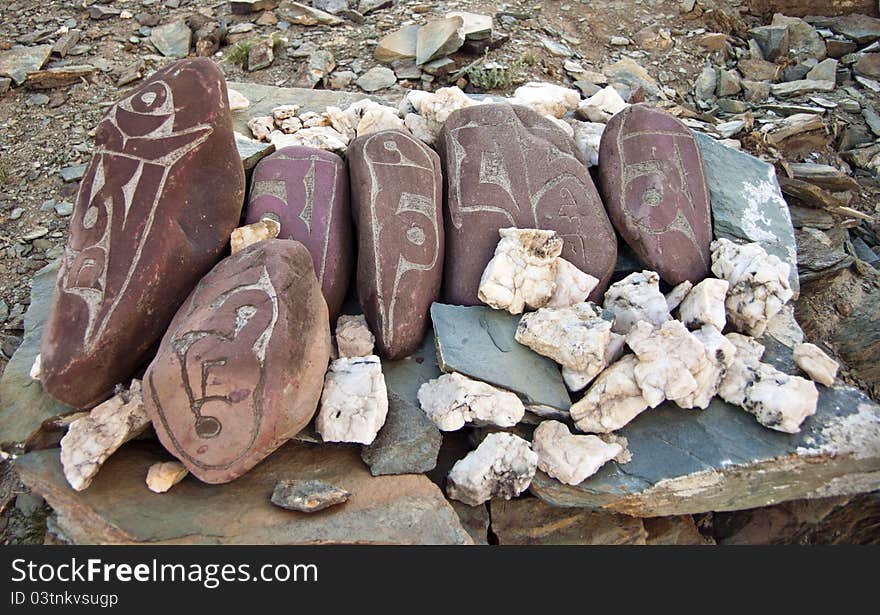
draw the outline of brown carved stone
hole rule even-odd
[[[348,150],[352,205],[358,236],[357,288],[361,306],[376,340],[379,354],[387,359],[401,358],[417,350],[428,326],[430,305],[438,298],[442,277],[444,257],[444,232],[442,214],[442,183],[439,157],[431,149],[410,135],[396,130],[389,130],[366,135],[353,141]]]
[[[475,106],[453,112],[444,126],[438,147],[443,162],[446,191],[445,225],[447,238],[444,294],[447,304],[480,305],[477,295],[480,278],[499,240],[498,230],[505,227],[538,228],[558,231],[564,240],[562,256],[601,281],[590,298],[600,298],[610,279],[616,259],[616,237],[588,171],[574,142],[561,129],[530,109],[510,104],[489,104]]]
[[[271,239],[254,244],[220,262],[198,284],[174,318],[144,378],[144,401],[159,439],[198,479],[210,483],[223,483],[239,477],[307,425],[317,407],[330,354],[330,334],[327,310],[308,250],[297,241]]]
[[[95,151],[80,186],[70,224],[70,233],[41,347],[43,387],[54,397],[76,408],[89,408],[106,397],[117,383],[127,379],[146,360],[148,352],[161,337],[182,301],[206,272],[219,260],[239,219],[244,194],[244,174],[235,144],[224,76],[208,58],[179,61],[158,72],[133,93],[115,104],[97,127]]]
[[[276,215],[281,227],[279,238],[301,241],[310,252],[328,306],[331,322],[336,320],[346,295],[353,263],[353,249],[348,176],[345,162],[336,154],[315,148],[301,147],[286,147],[259,162],[253,173],[245,223],[253,223],[268,215]]]
[[[615,227],[646,267],[658,272],[662,279],[673,286],[687,280],[696,283],[705,278],[709,270],[709,245],[712,239],[709,194],[702,155],[691,131],[676,118],[661,110],[646,104],[638,104],[629,107],[615,115],[608,123],[602,137],[599,152],[599,182],[603,198]]]

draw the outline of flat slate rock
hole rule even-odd
[[[70,233],[41,347],[43,385],[52,396],[76,408],[89,408],[107,397],[115,385],[128,379],[147,360],[149,352],[164,333],[177,308],[199,280],[220,259],[239,220],[244,196],[244,173],[235,144],[223,74],[210,59],[200,58],[176,62],[155,73],[149,80],[112,106],[96,130],[95,151],[81,184],[70,223]]]
[[[280,223],[279,238],[299,241],[308,249],[329,310],[330,321],[335,322],[344,301],[348,288],[354,257],[348,174],[345,161],[334,153],[307,147],[285,147],[260,161],[253,173],[245,220],[247,224],[258,222],[266,215],[275,215]]]
[[[507,227],[538,228],[558,231],[564,241],[562,256],[601,281],[590,297],[600,299],[613,272],[617,249],[614,231],[577,146],[559,127],[530,109],[510,104],[483,104],[452,112],[442,131],[438,148],[443,160],[446,189],[446,256],[444,302],[461,305],[481,305],[477,294],[481,276],[499,241],[498,229]]]
[[[16,459],[15,466],[22,481],[35,492],[41,494],[56,512],[58,530],[75,544],[330,544],[469,544],[473,543],[438,487],[421,475],[373,477],[360,460],[356,447],[317,445],[290,441],[246,475],[227,485],[207,485],[189,476],[166,493],[158,495],[148,490],[144,480],[149,465],[169,458],[156,443],[130,442],[108,459],[88,489],[79,493],[70,488],[63,476],[58,449],[33,452]],[[353,494],[344,505],[309,514],[280,509],[269,501],[275,485],[282,480],[320,480],[337,486]]]
[[[423,383],[438,377],[442,374],[438,366],[433,333],[430,329],[425,336],[421,347],[412,355],[396,361],[382,360],[382,370],[388,394],[389,407],[386,421],[373,443],[362,450],[362,459],[369,465],[373,475],[420,473],[428,472],[435,468],[442,439],[441,433],[421,408],[417,396],[418,390]]]
[[[658,272],[663,280],[674,286],[686,280],[697,283],[709,274],[712,230],[707,182],[700,150],[691,131],[676,118],[648,104],[630,105],[611,119],[603,132],[598,155],[603,164],[599,166],[600,190],[614,226],[648,268]]]
[[[330,332],[327,308],[313,269],[311,256],[301,242],[273,239],[259,242],[224,259],[201,280],[174,317],[154,359],[144,375],[144,403],[161,443],[199,479],[211,483],[225,483],[243,474],[308,425],[317,408],[330,355]]]
[[[19,86],[26,81],[28,73],[39,70],[49,59],[52,49],[52,45],[39,45],[30,47],[18,47],[4,51],[0,51],[0,76],[10,77]]]
[[[377,354],[388,359],[398,359],[407,356],[420,347],[429,323],[429,307],[438,297],[442,280],[444,259],[443,188],[439,157],[432,149],[411,135],[398,130],[385,130],[354,139],[347,151],[351,189],[351,206],[357,232],[358,260],[356,279],[358,297],[371,331],[376,339]]]
[[[558,365],[515,341],[515,332],[520,318],[506,312],[481,306],[459,306],[436,303],[431,308],[439,367],[445,372],[457,372],[517,393],[527,406],[546,406],[564,414],[568,413],[571,402]]]
[[[0,380],[0,447],[8,451],[30,447],[32,438],[39,432],[43,422],[54,417],[72,413],[74,409],[50,397],[43,389],[41,383],[30,378],[30,371],[38,353],[44,324],[47,319],[60,261],[54,261],[37,272],[33,277],[30,304],[24,316],[24,334],[22,342],[7,364]]]
[[[762,427],[749,412],[715,398],[706,410],[683,410],[668,401],[640,415],[617,434],[626,438],[633,459],[624,466],[612,461],[578,486],[567,486],[538,471],[530,491],[548,503],[559,506],[594,508],[646,517],[748,509],[795,499],[814,498],[869,492],[880,488],[880,407],[858,389],[838,384],[829,389],[819,384],[818,412],[804,421],[799,434],[786,434]],[[760,340],[768,347],[763,360],[789,373],[796,373],[789,349],[767,336]]]
[[[788,206],[778,184],[774,167],[749,154],[728,147],[709,136],[695,132],[703,156],[710,193],[715,238],[725,238],[740,242],[758,242],[769,253],[775,255],[791,266],[789,280],[796,299],[800,291],[797,270],[797,254],[794,231]]]

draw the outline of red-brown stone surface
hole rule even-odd
[[[299,147],[288,147],[277,151],[258,163],[253,173],[245,223],[253,223],[270,214],[277,216],[281,226],[279,238],[301,241],[310,252],[329,310],[331,322],[338,316],[347,292],[354,257],[347,168],[344,161],[336,154],[315,148]]]
[[[638,104],[629,107],[615,115],[608,123],[601,139],[599,153],[599,181],[603,199],[616,229],[647,268],[657,271],[663,280],[672,285],[688,280],[696,283],[707,276],[709,269],[709,245],[712,239],[709,195],[702,156],[692,132],[676,118],[661,110],[646,104]]]
[[[327,310],[308,250],[297,241],[275,239],[259,242],[221,261],[195,288],[174,318],[144,378],[144,400],[160,442],[201,481],[221,484],[240,476],[307,425],[317,407],[330,354],[330,332]]]
[[[352,203],[358,239],[357,289],[360,302],[372,332],[380,355],[388,359],[402,358],[417,350],[428,326],[430,305],[438,298],[442,277],[444,257],[444,234],[442,214],[442,181],[439,157],[431,149],[410,135],[393,130],[375,133],[356,139],[348,148]]]
[[[590,299],[600,298],[610,279],[616,260],[616,237],[595,187],[574,143],[561,129],[530,109],[508,104],[488,104],[462,109],[451,114],[443,129],[438,149],[442,157],[446,190],[445,224],[447,241],[444,286],[445,303],[479,306],[477,294],[480,278],[499,241],[498,229],[512,226],[556,230],[564,240],[562,256],[584,271],[601,280]]]
[[[77,408],[88,408],[105,398],[117,383],[127,379],[147,359],[147,353],[162,336],[176,310],[201,277],[220,259],[240,215],[244,192],[244,172],[235,146],[224,78],[219,69],[208,59],[181,60],[156,73],[140,88],[113,106],[97,128],[95,151],[80,186],[70,224],[70,233],[41,347],[42,383],[51,396]]]

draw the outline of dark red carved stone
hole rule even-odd
[[[687,279],[695,283],[705,278],[709,270],[709,245],[712,239],[709,194],[701,152],[691,131],[677,119],[665,112],[647,104],[638,104],[629,107],[612,117],[602,136],[599,152],[599,182],[603,197],[615,228],[633,249],[645,266],[658,272],[662,279],[672,286]]]
[[[438,148],[442,158],[446,188],[445,218],[447,242],[444,293],[447,304],[480,305],[477,294],[481,276],[499,241],[498,229],[506,227],[538,228],[558,231],[564,240],[563,257],[601,281],[590,297],[595,300],[601,297],[611,277],[616,259],[616,237],[595,187],[574,143],[561,129],[530,109],[510,104],[489,104],[475,106],[453,112],[444,126]]]
[[[255,223],[268,214],[276,214],[281,226],[279,238],[301,241],[312,255],[316,273],[328,305],[331,322],[339,315],[347,291],[353,260],[353,247],[348,178],[345,162],[336,154],[315,148],[299,147],[287,147],[276,152],[259,162],[253,173],[245,223]]]
[[[256,243],[222,261],[197,284],[174,318],[144,378],[144,400],[160,442],[201,481],[221,484],[240,476],[303,428],[313,416],[319,401],[330,354],[330,334],[328,313],[308,250],[297,241],[273,239]]]
[[[42,383],[50,395],[76,408],[87,408],[102,400],[145,361],[147,354],[163,334],[178,307],[199,280],[221,257],[240,215],[244,192],[244,174],[235,144],[223,73],[209,59],[181,60],[160,71],[137,90],[113,106],[97,128],[95,151],[79,189],[70,225],[70,233],[41,347]]]
[[[357,289],[362,308],[376,340],[379,354],[388,359],[402,358],[417,350],[428,326],[430,305],[438,298],[442,277],[444,254],[444,235],[442,213],[442,184],[439,158],[435,152],[411,135],[391,129],[357,138],[348,148],[348,155],[353,212],[358,235]]]

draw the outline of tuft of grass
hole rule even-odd
[[[514,73],[510,66],[503,65],[495,63],[487,63],[471,68],[467,73],[467,77],[470,83],[484,91],[488,91],[507,88],[513,83],[514,77]]]
[[[224,62],[236,65],[242,68],[246,67],[249,51],[257,41],[256,39],[248,39],[250,40],[239,41],[231,47],[224,58]]]
[[[5,167],[1,161],[0,164],[0,184],[5,184],[8,178],[8,174]]]

